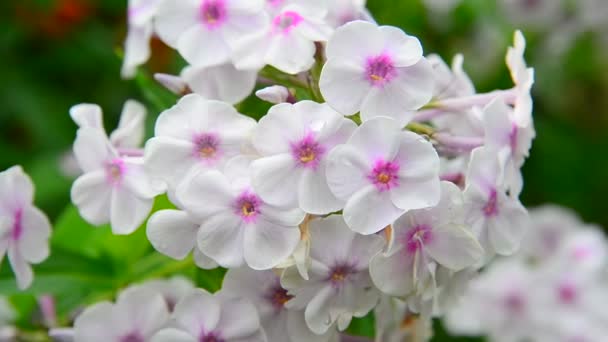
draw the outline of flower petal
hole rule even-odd
[[[327,183],[327,179],[325,173],[326,162],[322,160],[317,171],[304,170],[300,179],[298,186],[298,202],[301,209],[308,213],[319,215],[326,214],[340,210],[343,206],[343,201],[339,200],[331,191]]]
[[[161,330],[152,337],[151,342],[197,342],[196,338],[189,334],[180,330],[172,328],[166,328]]]
[[[363,64],[359,65],[346,62],[340,59],[330,59],[325,64],[322,70],[320,78],[319,85],[322,95],[330,106],[340,113],[347,116],[357,113],[360,109],[366,96],[371,91],[372,85],[364,78],[365,72]]]
[[[45,214],[35,206],[24,209],[22,219],[23,231],[18,241],[18,247],[20,252],[25,260],[31,263],[40,263],[48,257],[49,253],[49,244],[48,240],[51,233],[51,226],[49,221]]]
[[[256,270],[266,270],[274,267],[292,254],[296,247],[300,239],[300,231],[295,227],[287,227],[278,225],[267,221],[260,218],[256,224],[245,229],[244,236],[244,257],[247,264],[252,268]]]
[[[13,270],[17,283],[17,285],[20,290],[24,290],[28,288],[31,284],[33,280],[33,272],[31,266],[27,262],[21,253],[18,249],[9,247],[8,250],[8,256],[9,262]]]
[[[218,326],[222,309],[220,303],[217,298],[203,290],[199,289],[183,298],[177,303],[173,312],[173,316],[178,326],[187,331],[194,336],[198,337],[202,330],[207,331],[213,331]]]
[[[344,220],[351,229],[358,233],[366,235],[376,233],[395,221],[399,217],[406,211],[397,207],[391,200],[391,194],[388,192],[380,192],[374,185],[369,185],[354,194],[347,202],[343,211]]]
[[[105,171],[98,171],[87,173],[79,177],[73,184],[71,190],[71,200],[78,209],[81,216],[88,222],[94,225],[98,225],[105,224],[110,222],[110,212],[112,188],[107,184]]]
[[[284,153],[255,160],[251,165],[252,181],[253,187],[257,193],[265,202],[276,205],[289,206],[297,206],[297,188],[298,182],[301,172],[291,155]]]
[[[388,256],[382,254],[378,254],[370,261],[370,274],[375,286],[385,293],[394,296],[404,297],[410,294],[414,291],[414,277],[413,260],[407,256],[403,250],[398,250]]]
[[[142,199],[136,196],[125,188],[117,187],[112,190],[111,208],[110,213],[112,230],[114,234],[123,235],[127,235],[132,233],[145,221],[151,210],[155,199]]]
[[[243,254],[244,243],[243,238],[243,229],[241,219],[231,212],[214,215],[204,221],[200,227],[197,238],[199,249],[206,255],[212,258],[219,264],[226,268],[232,268],[241,266],[244,263]]]
[[[185,212],[177,210],[162,210],[153,214],[148,221],[146,231],[148,239],[154,248],[161,253],[176,259],[180,260],[185,258],[195,246],[197,232],[199,226],[193,222],[189,215]]]
[[[367,179],[367,174],[371,168],[363,153],[359,151],[354,147],[350,145],[339,145],[331,151],[327,158],[326,174],[328,186],[334,195],[339,199],[346,200],[356,192],[370,183]]]
[[[442,226],[433,227],[432,238],[424,246],[427,253],[440,264],[454,271],[459,271],[469,266],[473,265],[482,258],[484,251],[480,244],[466,227],[453,224],[446,224]]]

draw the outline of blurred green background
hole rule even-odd
[[[511,87],[511,82],[503,59],[515,28],[522,28],[528,41],[527,60],[536,70],[537,83],[534,89],[535,107],[534,113],[537,135],[530,157],[524,168],[525,185],[522,201],[529,206],[550,202],[573,208],[587,221],[608,226],[607,202],[604,198],[608,192],[608,38],[608,28],[580,19],[580,1],[565,1],[552,20],[533,18],[527,22],[507,9],[500,1],[478,0],[463,0],[451,9],[426,6],[432,1],[412,0],[370,0],[368,6],[378,23],[395,25],[420,38],[426,53],[438,53],[448,62],[455,53],[462,52],[465,58],[465,66],[479,91]],[[97,103],[103,107],[106,127],[115,127],[124,101],[131,97],[144,102],[149,108],[149,132],[159,108],[135,81],[120,80],[120,52],[126,29],[126,0],[4,0],[0,5],[0,164],[0,171],[19,163],[32,177],[37,187],[36,202],[55,221],[69,203],[69,190],[72,180],[60,172],[60,160],[70,148],[76,129],[68,114],[70,106],[83,102]],[[178,71],[179,60],[172,51],[159,42],[154,40],[152,59],[144,69],[145,73]],[[10,272],[5,265],[2,274]],[[448,340],[440,335],[437,340]]]

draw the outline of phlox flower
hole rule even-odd
[[[153,184],[144,171],[142,157],[122,156],[112,145],[102,129],[90,127],[85,127],[78,130],[77,137],[74,143],[74,153],[84,174],[74,181],[71,191],[71,197],[72,201],[79,211],[81,216],[90,223],[96,225],[110,223],[115,234],[131,234],[146,219],[153,205],[154,197],[161,193],[163,189],[157,184]]]
[[[309,213],[316,214],[327,214],[341,209],[343,204],[329,189],[326,178],[327,156],[336,145],[345,143],[357,126],[350,120],[346,119],[325,104],[320,104],[310,101],[302,101],[295,104],[280,104],[272,107],[266,116],[261,119],[253,136],[253,145],[262,157],[252,163],[252,175],[254,188],[265,201],[277,205],[282,204],[296,206]]]
[[[407,303],[395,297],[383,295],[378,304],[374,310],[376,338],[375,341],[390,342],[402,342],[410,338],[417,338],[426,341],[432,337],[432,328],[430,319],[419,316],[408,309]]]
[[[280,284],[280,278],[274,271],[257,271],[246,268],[230,269],[226,274],[222,286],[222,291],[226,294],[245,297],[254,304],[259,314],[261,324],[265,331],[269,341],[302,342],[337,342],[339,338],[337,330],[331,329],[322,335],[316,335],[307,327],[302,310],[288,310],[285,305],[293,298]]]
[[[503,179],[504,170],[497,152],[487,147],[475,149],[472,153],[466,180],[466,187],[464,192],[465,200],[468,210],[466,218],[485,251],[488,258],[497,253],[501,255],[510,255],[517,251],[524,236],[528,220],[527,212],[518,199],[507,195]]]
[[[419,293],[431,282],[435,282],[437,264],[445,267],[453,271],[459,271],[476,263],[483,255],[483,250],[469,229],[464,224],[463,199],[461,191],[454,184],[447,182],[442,182],[441,186],[442,194],[441,200],[436,206],[426,209],[413,210],[402,216],[392,225],[395,237],[395,241],[388,252],[375,255],[370,264],[370,273],[375,285],[382,291],[390,295],[404,297]]]
[[[195,289],[194,285],[191,280],[183,276],[176,275],[168,279],[155,279],[146,281],[138,286],[142,288],[147,288],[152,290],[161,294],[165,301],[169,312],[172,312],[179,300],[194,291]]]
[[[323,68],[319,84],[321,92],[328,104],[344,115],[351,115],[360,111],[362,120],[365,121],[376,116],[388,116],[396,118],[402,126],[412,119],[413,111],[428,103],[433,93],[433,74],[431,64],[422,56],[422,47],[417,38],[406,34],[398,28],[387,26],[377,26],[371,22],[355,21],[338,28],[326,45],[327,61]]]
[[[33,204],[34,186],[30,178],[24,172],[20,166],[14,166],[0,173],[0,265],[5,255],[7,255],[16,278],[18,288],[23,290],[29,287],[33,280],[33,273],[30,263],[37,264],[45,260],[49,254],[48,240],[51,233],[51,225],[46,215]]]
[[[151,176],[163,180],[169,184],[171,190],[193,169],[201,168],[205,169],[221,167],[228,159],[239,154],[256,124],[255,120],[238,113],[233,107],[226,103],[212,100],[207,100],[197,94],[191,94],[182,97],[176,105],[160,114],[157,120],[155,128],[155,136],[147,142],[145,150],[145,165]]]
[[[212,295],[203,290],[196,290],[178,302],[172,314],[172,322],[171,326],[160,331],[149,341],[154,342],[236,342],[264,342],[268,341],[260,323],[256,308],[251,302],[245,299],[230,297],[221,292]]]
[[[128,30],[126,39],[124,43],[124,56],[121,74],[122,78],[134,78],[137,67],[145,63],[150,57],[150,40],[154,32],[153,21],[156,15],[159,4],[161,0],[129,0],[128,9]]]
[[[281,283],[282,287],[288,290],[287,294],[294,297],[285,304],[288,309],[305,310],[305,319],[309,328],[316,334],[325,334],[335,323],[340,331],[346,329],[350,323],[352,317],[363,317],[378,303],[378,292],[374,287],[369,275],[368,268],[370,258],[382,249],[384,242],[383,238],[377,235],[363,236],[350,230],[339,216],[332,215],[326,218],[313,220],[310,224],[311,244],[310,256],[312,260],[308,280],[304,279],[295,267],[286,268],[282,276]]]
[[[209,66],[225,63],[231,60],[232,51],[237,41],[241,40],[253,30],[267,26],[267,16],[263,10],[264,0],[189,0],[185,1],[165,0],[160,3],[155,21],[155,28],[160,38],[170,46],[176,49],[190,64],[198,66]]]
[[[199,171],[195,172],[178,187],[176,194],[178,200],[188,212],[201,220],[197,235],[198,246],[201,251],[224,267],[229,268],[239,267],[245,264],[254,269],[260,270],[273,268],[293,253],[300,239],[299,225],[305,217],[305,213],[296,207],[272,205],[264,201],[251,186],[249,160],[245,157],[235,157],[224,167],[224,174],[217,170]]]
[[[419,135],[408,131],[402,131],[397,121],[386,117],[376,117],[365,122],[357,128],[346,144],[335,147],[328,156],[327,177],[329,187],[336,197],[346,201],[343,212],[344,220],[351,229],[362,234],[373,234],[386,227],[407,211],[434,206],[440,199],[439,158],[432,145]]]

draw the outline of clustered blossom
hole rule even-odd
[[[607,279],[605,271],[608,259],[608,242],[598,227],[582,223],[572,212],[559,207],[548,206],[531,210],[526,243],[515,257],[495,261],[477,278],[473,280],[460,304],[452,307],[447,315],[446,323],[452,333],[466,335],[486,335],[496,342],[521,340],[542,341],[602,341],[607,333],[606,326],[607,318],[604,309],[608,302],[608,298],[604,286]]]

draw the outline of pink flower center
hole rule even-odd
[[[367,178],[375,185],[378,190],[382,192],[387,191],[399,185],[398,173],[400,169],[399,164],[382,160],[377,160],[374,164],[373,168]]]
[[[270,6],[275,7],[277,7],[283,4],[285,0],[267,0],[267,2]]]
[[[226,19],[227,15],[225,0],[203,0],[200,10],[201,15],[201,19],[205,25],[209,29],[214,29],[220,27]]]
[[[11,237],[13,241],[18,241],[20,238],[23,232],[23,213],[22,209],[18,209],[15,213],[14,215],[14,219],[11,232]]]
[[[276,16],[273,20],[272,24],[274,33],[288,34],[303,21],[303,17],[296,12],[292,11],[287,11]]]
[[[511,154],[515,154],[517,146],[518,140],[518,126],[515,124],[513,124],[509,136],[509,141],[511,150]]]
[[[145,342],[145,340],[139,333],[139,332],[133,332],[129,334],[120,338],[120,342]]]
[[[194,153],[196,157],[202,160],[211,161],[216,160],[219,156],[219,150],[220,140],[217,135],[209,133],[205,133],[195,137],[193,142],[195,147]]]
[[[366,79],[374,86],[380,87],[389,82],[396,76],[397,72],[391,57],[386,54],[381,54],[381,55],[373,57],[368,58],[366,64]]]
[[[293,298],[293,296],[288,294],[287,290],[286,290],[279,285],[281,284],[277,282],[277,284],[271,287],[266,297],[266,298],[272,305],[276,311],[282,310],[287,302]]]
[[[328,281],[332,284],[333,287],[340,287],[353,275],[357,272],[354,265],[346,263],[340,263],[333,267],[332,267],[329,273]]]
[[[214,332],[206,333],[203,332],[199,338],[199,342],[224,342],[225,340],[220,337],[218,333]]]
[[[293,157],[300,166],[315,169],[319,166],[320,159],[325,152],[325,148],[316,141],[313,134],[309,132],[304,138],[299,141],[295,143],[291,143],[290,146],[291,152]]]
[[[576,286],[571,283],[567,282],[560,285],[557,290],[558,294],[558,299],[564,304],[573,304],[576,300],[578,293]]]
[[[431,227],[426,225],[418,225],[406,233],[403,243],[408,254],[414,254],[421,249],[423,245],[429,243],[432,239],[433,236]]]
[[[492,217],[498,215],[497,197],[497,193],[496,189],[492,189],[489,198],[487,202],[483,208],[483,212],[486,217]]]
[[[526,302],[524,298],[520,292],[516,291],[512,291],[505,296],[504,301],[505,308],[512,313],[522,313],[525,308]]]
[[[235,213],[240,216],[243,221],[247,223],[251,223],[255,222],[260,212],[261,200],[257,195],[250,191],[246,190],[237,198],[234,205]]]
[[[126,166],[123,160],[119,158],[115,158],[106,165],[106,177],[108,182],[113,185],[119,185],[123,178],[124,174],[126,170]]]

